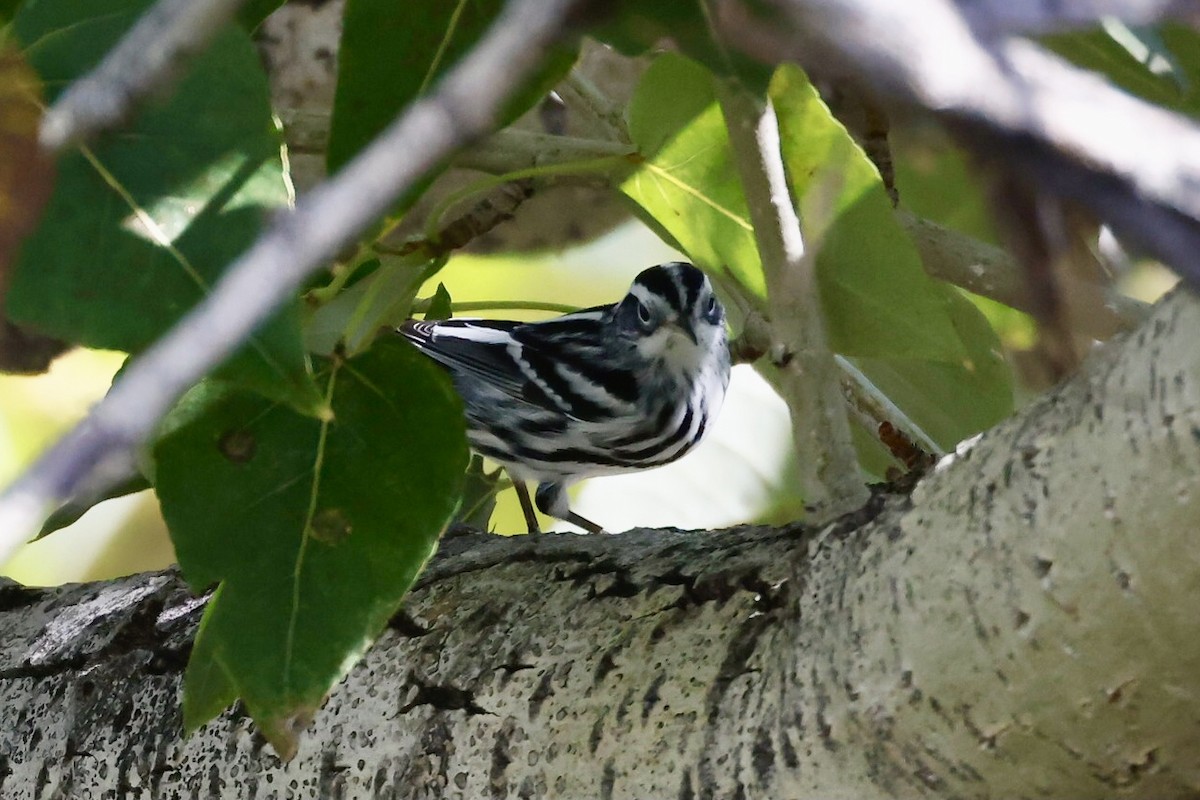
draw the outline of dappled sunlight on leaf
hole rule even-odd
[[[645,73],[629,108],[629,130],[646,163],[624,182],[620,189],[637,203],[646,222],[679,243],[692,260],[720,281],[727,270],[748,297],[763,300],[766,289],[745,199],[738,182],[724,119],[717,102],[712,76],[698,64],[669,53],[658,58]]]
[[[827,329],[834,351],[849,356],[921,358],[951,362],[962,360],[964,353],[948,314],[947,288],[925,274],[915,247],[895,217],[879,173],[841,123],[836,120],[799,67],[782,66],[772,83],[771,96],[778,115],[782,150],[792,192],[805,218],[821,217],[819,233],[808,232],[807,246],[816,250],[817,268]],[[812,193],[821,195],[825,209],[808,208]]]
[[[58,162],[59,178],[41,225],[26,242],[9,288],[8,309],[14,319],[36,324],[39,330],[76,344],[129,351],[140,351],[172,325],[206,293],[227,265],[258,236],[269,210],[286,206],[290,197],[280,153],[281,137],[272,120],[266,82],[249,36],[234,26],[220,34],[168,99],[145,108],[125,131],[63,156]],[[29,59],[53,94],[94,64],[148,4],[145,0],[91,1],[78,4],[23,4],[13,25],[17,38],[28,45]],[[297,306],[291,305],[258,331],[253,341],[223,367],[223,376],[308,409],[315,403],[300,339]]]

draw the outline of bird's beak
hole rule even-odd
[[[668,325],[672,332],[682,335],[691,341],[694,345],[698,344],[698,340],[694,331],[688,326],[677,319],[669,322]]]

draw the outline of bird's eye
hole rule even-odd
[[[720,307],[714,295],[710,295],[705,307],[704,317],[709,323],[717,324],[720,320]]]
[[[649,309],[643,302],[637,301],[637,314],[639,322],[643,325],[649,325],[651,321],[651,314]]]
[[[705,311],[706,315],[712,315],[716,310],[716,300],[715,296],[710,296],[707,303]]]

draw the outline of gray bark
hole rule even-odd
[[[908,495],[879,493],[863,510],[821,530],[744,528],[715,532],[646,531],[617,536],[466,536],[449,539],[390,628],[320,710],[294,761],[282,765],[236,707],[185,741],[179,730],[179,680],[200,607],[172,572],[52,590],[0,587],[0,797],[609,797],[613,798],[1194,797],[1200,790],[1200,648],[1195,611],[1200,575],[1195,538],[1200,500],[1200,303],[1179,293],[1159,306],[1145,327],[1093,357],[1082,374],[944,461]]]

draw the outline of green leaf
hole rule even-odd
[[[239,9],[236,17],[239,25],[248,32],[253,33],[264,20],[284,4],[284,0],[246,0]]]
[[[247,34],[232,25],[202,54],[168,100],[146,105],[127,129],[60,158],[56,188],[39,227],[25,243],[6,298],[10,316],[50,335],[93,347],[137,351],[153,342],[206,294],[225,266],[255,240],[268,213],[289,203],[289,194],[280,154],[281,138],[272,121],[266,80]],[[28,3],[20,9],[14,28],[52,97],[98,61],[149,4],[144,0],[82,0],[72,3]],[[298,304],[282,309],[222,371],[224,376],[303,407],[313,407],[319,399],[308,375],[300,338]]]
[[[0,0],[0,26],[8,23],[14,16],[21,4],[21,0]]]
[[[319,376],[334,416],[326,421],[313,419],[241,390],[212,395],[181,418],[155,447],[156,487],[185,577],[197,591],[219,581],[221,588],[206,610],[200,648],[193,656],[184,693],[189,726],[199,725],[231,696],[220,675],[237,691],[266,735],[282,754],[295,744],[291,722],[314,710],[380,631],[436,547],[437,539],[457,509],[467,457],[462,409],[443,372],[399,339],[385,339],[358,359],[326,362]]]
[[[918,135],[901,130],[889,138],[895,169],[895,182],[902,207],[916,214],[996,246],[1000,244],[977,165],[970,163],[969,158],[947,135],[924,130]]]
[[[767,292],[746,203],[738,178],[723,117],[717,101],[711,73],[697,63],[675,54],[664,54],[651,65],[640,82],[629,107],[629,132],[644,162],[619,188],[638,205],[647,221],[663,232],[699,265],[716,276],[727,270],[750,295],[763,299]]]
[[[833,350],[849,356],[924,358],[958,361],[965,356],[949,317],[947,289],[925,275],[913,244],[896,221],[876,169],[831,114],[799,70],[788,69],[777,74],[772,94],[777,106],[785,159],[794,191],[801,204],[812,204],[811,190],[832,179],[838,188],[830,222],[820,236],[817,264],[827,325]],[[645,162],[620,188],[663,231],[709,273],[729,272],[751,297],[765,298],[765,283],[749,216],[710,72],[678,54],[665,54],[646,71],[630,105],[629,130]]]
[[[661,50],[663,41],[670,41],[678,51],[708,68],[713,73],[728,77],[736,77],[746,86],[765,91],[772,74],[771,66],[745,55],[735,48],[729,48],[714,35],[712,19],[716,11],[709,0],[696,0],[695,2],[625,3],[617,10],[611,10],[602,24],[588,33],[628,55],[641,55],[649,51]]]
[[[391,0],[347,0],[339,58],[339,71],[327,158],[328,172],[333,173],[352,158],[393,120],[401,109],[430,90],[438,78],[474,46],[504,5],[500,0],[412,0],[401,5]],[[513,99],[500,124],[505,125],[540,100],[571,67],[577,54],[573,48],[557,48],[534,79]]]
[[[1149,101],[1171,109],[1194,115],[1200,112],[1200,75],[1197,71],[1200,57],[1196,50],[1200,45],[1200,35],[1182,26],[1165,26],[1161,32],[1146,28],[1131,29],[1114,20],[1108,20],[1102,30],[1081,31],[1046,37],[1045,44],[1052,50],[1080,66],[1103,74],[1118,86]]]
[[[434,294],[430,299],[428,307],[423,316],[424,320],[443,320],[450,319],[452,315],[452,299],[450,294],[443,283],[439,282]]]
[[[1013,388],[1011,371],[1002,354],[999,339],[980,311],[957,290],[948,290],[950,316],[958,340],[962,342],[966,352],[965,357],[957,362],[894,358],[858,358],[853,361],[878,388],[945,450],[951,450],[960,441],[992,426],[1013,412]]]
[[[777,115],[783,155],[791,190],[806,223],[807,245],[817,248],[817,267],[826,324],[833,348],[841,354],[856,356],[910,357],[959,362],[965,355],[950,319],[947,287],[926,275],[914,245],[896,219],[877,169],[842,125],[834,117],[804,73],[797,67],[786,65],[776,72],[770,93]]]
[[[479,530],[487,531],[496,506],[496,496],[501,489],[502,469],[498,468],[489,473],[484,470],[484,459],[480,456],[473,453],[466,473],[460,508],[455,520],[456,523]]]
[[[1193,117],[1200,116],[1200,33],[1195,28],[1172,22],[1162,26],[1158,31],[1162,45],[1171,55],[1174,70],[1172,78],[1182,95],[1174,108]]]
[[[210,631],[211,614],[205,613],[198,629],[185,673],[185,689],[182,704],[184,730],[190,733],[217,716],[236,701],[238,696],[231,674],[220,662],[214,649],[214,638]],[[218,586],[208,600],[208,607],[221,603],[222,587]]]
[[[429,274],[430,262],[412,263],[402,257],[388,256],[364,278],[336,295],[333,299],[313,311],[305,326],[305,340],[308,350],[313,353],[328,354],[340,346],[345,353],[354,355],[371,346],[381,327],[398,324],[408,316],[413,298]]]
[[[150,488],[150,484],[146,477],[138,472],[107,488],[101,495],[84,500],[70,499],[54,511],[46,520],[35,539],[40,539],[77,521],[89,510],[97,504],[106,500],[127,496]]]

